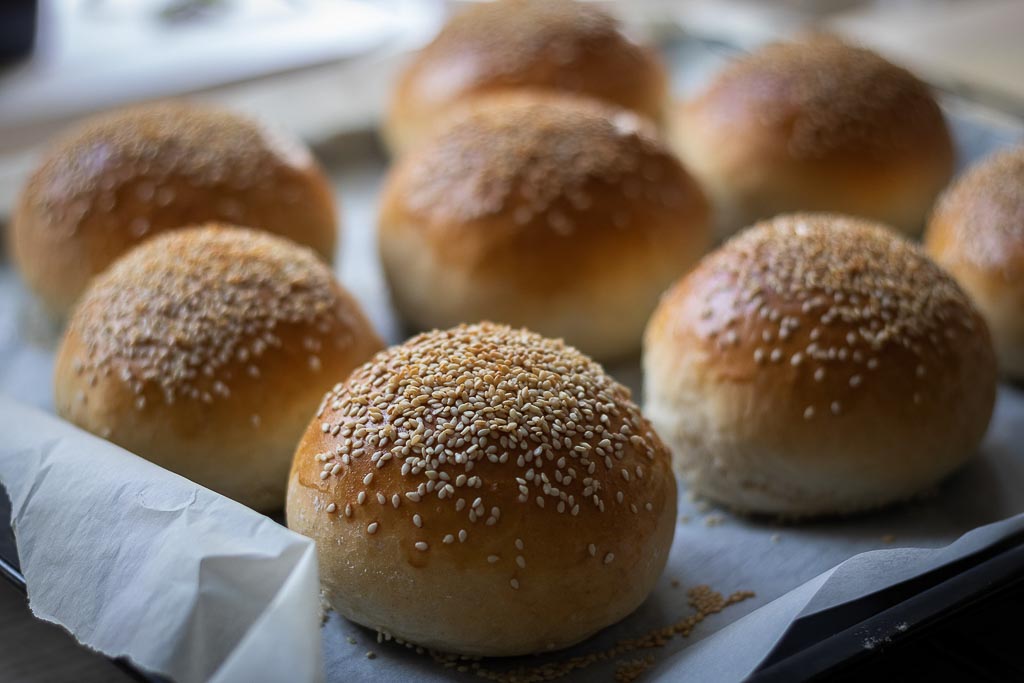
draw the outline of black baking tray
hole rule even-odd
[[[914,681],[919,680],[1024,681],[1024,650],[1021,646],[1019,621],[1024,605],[1024,531],[983,549],[918,576],[861,598],[796,620],[749,680],[754,683],[824,680],[835,681]],[[10,504],[5,491],[0,486],[0,573],[20,590],[25,590],[10,522]],[[166,679],[140,671],[123,658],[112,661],[131,678],[146,683],[163,683]]]

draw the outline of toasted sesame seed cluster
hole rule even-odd
[[[280,510],[292,453],[324,390],[382,346],[358,305],[335,280],[329,267],[309,249],[264,232],[225,226],[178,229],[154,238],[132,250],[94,280],[74,312],[61,343],[55,367],[55,408],[62,417],[174,472],[259,510]]]
[[[671,444],[677,465],[694,491],[741,510],[799,516],[851,512],[910,497],[931,486],[971,456],[987,427],[995,397],[994,357],[986,324],[956,282],[914,245],[873,223],[831,214],[793,214],[761,223],[729,241],[668,292],[648,326],[645,341],[646,408],[654,424]]]
[[[610,572],[593,585],[632,574],[637,578],[628,601],[641,600],[663,564],[674,525],[675,489],[667,451],[624,387],[605,374],[601,367],[573,348],[525,330],[485,323],[423,334],[380,353],[327,395],[295,456],[288,505],[289,526],[320,541],[322,562],[345,567],[336,582],[335,607],[351,618],[419,643],[445,637],[443,628],[423,637],[401,619],[382,614],[380,604],[353,606],[361,579],[352,576],[350,567],[367,563],[388,574],[431,568],[437,574],[417,578],[424,585],[462,575],[470,598],[475,580],[495,591],[530,593],[522,602],[553,599],[552,591],[570,590],[583,623],[605,619],[592,590],[572,583],[572,574]],[[532,634],[512,636],[506,646],[520,652],[546,647],[530,640],[546,642],[545,627],[534,625]],[[471,645],[453,636],[447,646],[461,652],[495,651],[496,646]],[[579,640],[578,626],[556,629],[559,638]],[[457,616],[445,627],[466,633]],[[351,539],[335,549],[331,539]]]
[[[488,493],[496,486],[515,486],[517,503],[549,509],[569,516],[600,514],[616,505],[633,514],[652,510],[652,503],[624,497],[631,481],[644,479],[645,465],[632,456],[641,452],[649,462],[666,452],[624,387],[616,383],[595,363],[570,347],[545,341],[533,332],[486,324],[419,336],[382,354],[328,394],[317,415],[322,433],[330,435],[333,448],[313,455],[322,465],[320,479],[347,475],[359,459],[369,460],[360,490],[352,500],[327,505],[326,512],[373,519],[373,509],[359,510],[369,503],[410,507],[409,523],[420,529],[424,525],[415,505],[425,501],[442,501],[464,516],[464,527],[447,529],[442,544],[465,542],[471,529],[496,525],[502,517],[501,507],[488,505]],[[400,469],[401,491],[373,487],[376,471],[386,467]],[[520,569],[525,569],[523,540],[517,539],[508,552]],[[501,465],[501,480],[485,481],[478,464]],[[380,527],[376,520],[367,523],[366,533],[375,534]],[[613,550],[600,553],[604,563],[615,561]],[[427,552],[430,543],[418,541],[415,549]],[[590,542],[586,552],[595,557],[599,550]],[[492,553],[485,560],[492,564],[500,558]]]
[[[575,216],[584,217],[595,201],[594,192],[613,192],[663,208],[677,209],[691,202],[689,186],[679,181],[678,164],[653,136],[653,128],[632,113],[584,99],[506,95],[498,100],[460,112],[434,136],[406,167],[401,186],[406,210],[422,218],[426,230],[465,223],[514,210],[508,232],[519,232],[537,220],[556,234],[566,236],[593,228],[576,224]],[[612,217],[611,224],[623,229],[636,220],[627,204]]]
[[[276,238],[253,231],[221,226],[179,231],[131,253],[94,282],[68,326],[79,341],[72,368],[92,387],[103,376],[123,382],[137,397],[137,408],[144,408],[146,388],[156,388],[167,406],[184,399],[208,403],[230,397],[232,382],[239,376],[260,378],[263,359],[281,346],[280,330],[300,326],[307,331],[301,340],[305,361],[312,370],[320,369],[324,346],[331,353],[353,340],[353,331],[361,326],[345,302],[329,269],[312,252]]]
[[[917,247],[866,221],[825,214],[802,214],[769,221],[734,238],[727,247],[704,261],[701,276],[715,283],[705,291],[696,329],[723,357],[746,356],[766,372],[776,365],[787,365],[812,378],[827,391],[834,383],[822,384],[828,376],[846,386],[833,397],[822,395],[820,402],[802,407],[804,419],[842,413],[842,396],[881,376],[895,364],[912,363],[914,378],[921,390],[912,393],[915,404],[924,400],[927,373],[956,355],[962,337],[976,333],[977,313],[960,287]],[[896,356],[883,352],[889,347],[898,347],[904,352]]]

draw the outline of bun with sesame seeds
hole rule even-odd
[[[334,278],[330,270],[311,250],[266,233],[233,227],[187,228],[158,236],[133,249],[92,282],[68,324],[55,364],[55,405],[60,416],[155,463],[258,510],[269,511],[282,509],[291,454],[324,391],[383,346],[358,305]]]
[[[627,616],[644,601],[665,566],[675,527],[676,487],[668,452],[625,389],[579,351],[526,330],[483,323],[423,334],[378,354],[327,395],[296,451],[288,489],[287,520],[289,527],[316,540],[324,593],[337,612],[358,623],[418,645],[465,655],[502,656],[542,652],[568,646]]]
[[[453,119],[440,133],[399,162],[385,183],[379,227],[379,246],[393,301],[403,318],[416,329],[446,328],[466,320],[487,319],[529,328],[547,336],[560,337],[602,361],[638,351],[642,329],[661,292],[700,258],[710,241],[708,207],[699,188],[673,156],[635,115],[588,100],[565,96],[514,94],[480,100]]]
[[[29,179],[17,202],[9,238],[13,259],[30,288],[38,294],[46,308],[59,317],[66,316],[91,279],[132,246],[166,230],[213,221],[245,225],[282,235],[316,250],[324,259],[332,260],[337,236],[337,216],[330,185],[303,143],[235,114],[194,104],[172,102],[134,107],[101,115],[72,130],[49,151]]]
[[[1011,378],[1024,381],[1024,146],[993,155],[970,169],[944,194],[933,213],[925,240],[927,251],[959,281],[986,318],[993,337],[1002,373]]]
[[[941,111],[927,86],[910,73],[868,50],[848,45],[833,37],[817,35],[794,42],[771,44],[739,59],[717,76],[705,90],[679,108],[673,119],[671,136],[677,153],[713,198],[719,235],[723,238],[758,220],[793,211],[839,212],[881,221],[906,234],[919,234],[935,198],[953,174],[954,146]]]
[[[384,135],[393,153],[405,152],[428,135],[448,113],[452,105],[483,95],[519,90],[566,92],[586,96],[632,111],[656,124],[662,123],[667,99],[667,79],[664,68],[654,53],[628,40],[615,19],[593,4],[562,0],[501,0],[479,4],[454,15],[437,37],[418,54],[401,74],[390,104]]]
[[[645,405],[654,425],[672,447],[677,468],[693,491],[739,511],[797,517],[851,513],[907,499],[930,488],[973,456],[991,417],[996,391],[995,358],[986,324],[956,283],[916,246],[871,222],[828,214],[795,214],[760,223],[724,244],[664,296],[646,331],[644,353]]]

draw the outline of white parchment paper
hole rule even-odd
[[[0,396],[0,477],[12,502],[12,518],[32,610],[38,617],[64,626],[82,642],[111,656],[126,655],[139,665],[183,682],[315,681],[323,678],[319,629],[319,591],[313,543],[257,513],[46,414]]]

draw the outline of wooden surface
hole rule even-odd
[[[134,680],[105,658],[78,645],[66,631],[54,625],[38,620],[30,614],[24,594],[7,581],[0,579],[0,681],[23,683],[59,683],[65,681],[79,683],[125,683]]]

